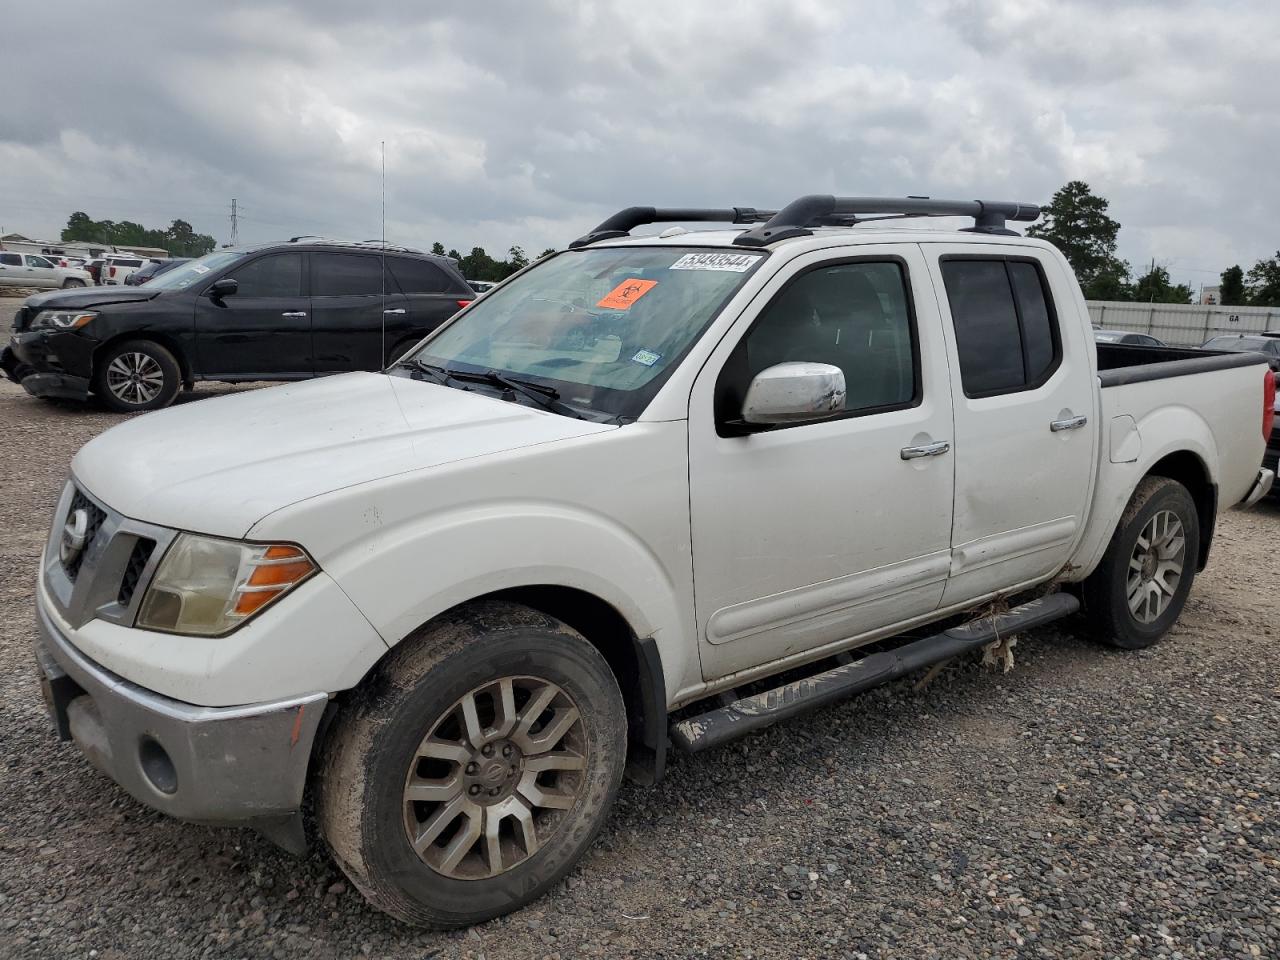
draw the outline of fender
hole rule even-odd
[[[1074,568],[1070,580],[1082,580],[1096,568],[1138,483],[1162,460],[1173,454],[1186,453],[1195,456],[1212,488],[1217,489],[1219,452],[1211,427],[1199,413],[1186,406],[1178,405],[1158,408],[1137,422],[1140,449],[1135,460],[1125,463],[1107,462],[1106,452],[1110,447],[1110,417],[1105,428],[1108,435],[1101,440],[1103,457],[1086,532],[1070,561]],[[1202,549],[1207,552],[1207,538]],[[1206,533],[1212,535],[1211,527]]]

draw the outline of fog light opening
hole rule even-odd
[[[178,786],[176,770],[170,757],[161,744],[151,737],[145,737],[140,741],[139,758],[141,767],[150,784],[163,794],[174,794]]]

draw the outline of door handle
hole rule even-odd
[[[384,309],[383,312],[384,315],[404,315],[406,311],[404,308],[392,308],[390,309]]]
[[[1077,429],[1084,426],[1087,422],[1087,416],[1082,415],[1066,419],[1051,421],[1050,428],[1052,432],[1059,432],[1067,430]]]
[[[303,318],[307,317],[307,313],[304,311],[288,311],[282,313],[281,316],[285,318]]]
[[[909,460],[943,455],[949,451],[949,441],[937,441],[921,445],[904,447],[900,451],[900,457],[904,460]]]

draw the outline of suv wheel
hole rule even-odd
[[[118,344],[108,350],[95,365],[92,386],[94,392],[108,408],[118,412],[139,412],[157,409],[170,405],[181,386],[181,374],[179,366],[172,353],[158,343],[141,339]]]
[[[76,278],[67,278],[63,284],[63,288],[66,289],[78,288],[86,286],[85,282],[83,280]]]
[[[621,778],[626,751],[625,709],[617,683],[602,655],[571,627],[528,608],[505,602],[485,602],[465,608],[401,644],[338,715],[321,763],[317,810],[320,827],[340,866],[373,905],[406,922],[444,928],[473,924],[516,909],[555,886],[588,848],[607,816]]]
[[[1199,548],[1199,523],[1195,505],[1188,490],[1175,480],[1152,475],[1139,482],[1098,568],[1082,584],[1085,614],[1103,642],[1126,650],[1148,647],[1166,634],[1179,617],[1194,579]]]

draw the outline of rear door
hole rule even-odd
[[[929,244],[930,259],[949,345],[954,416],[955,502],[950,577],[942,604],[958,603],[1054,574],[1061,569],[1081,531],[1095,473],[1097,380],[1090,359],[1093,352],[1089,328],[1078,321],[1078,290],[1055,259],[1030,256],[1027,247],[983,245],[977,254],[973,244]]]
[[[438,265],[427,260],[404,257],[388,257],[389,284],[393,279],[399,291],[404,295],[403,314],[391,314],[387,316],[390,348],[388,359],[394,359],[445,321],[473,298],[474,293],[468,289],[463,291],[460,283]]]
[[[47,288],[60,286],[60,280],[52,262],[48,259],[42,256],[27,254],[23,255],[25,262],[23,271],[25,283],[29,286]]]
[[[200,376],[216,379],[223,376],[241,379],[295,379],[311,375],[313,368],[309,301],[306,295],[305,254],[297,252],[268,253],[235,265],[220,278],[236,280],[239,286],[237,293],[217,299],[202,295],[196,298],[195,322]]]
[[[0,286],[18,286],[22,285],[25,268],[22,255],[18,253],[0,251]]]
[[[313,345],[317,375],[358,370],[373,371],[382,369],[396,341],[397,334],[394,326],[406,317],[406,301],[390,275],[383,281],[381,256],[376,253],[312,252],[311,258],[311,304],[313,320]],[[384,320],[393,322],[384,330]]]

